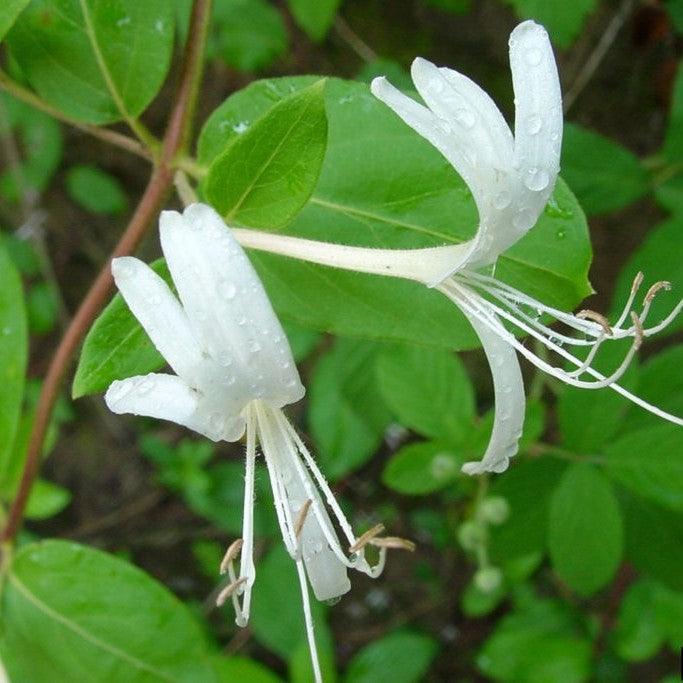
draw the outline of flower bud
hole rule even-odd
[[[495,525],[502,524],[508,519],[510,511],[510,507],[506,499],[499,496],[487,498],[483,500],[479,508],[482,518],[488,522]]]
[[[501,586],[503,578],[501,570],[496,567],[482,567],[475,573],[473,581],[477,589],[485,593],[491,593],[495,591]]]

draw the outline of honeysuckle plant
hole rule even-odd
[[[281,409],[300,400],[305,393],[285,335],[259,279],[243,251],[218,214],[206,204],[192,204],[182,212],[162,211],[159,225],[161,244],[179,298],[147,264],[133,257],[121,257],[112,261],[112,271],[119,292],[175,374],[151,373],[113,382],[105,394],[106,405],[117,414],[129,413],[175,422],[215,441],[238,441],[246,434],[246,464],[242,537],[229,546],[219,570],[230,578],[217,597],[218,606],[232,599],[238,627],[248,625],[252,590],[256,577],[254,561],[254,490],[257,447],[261,448],[268,470],[278,521],[285,547],[296,564],[315,679],[322,681],[315,643],[307,583],[307,578],[318,601],[335,601],[351,589],[346,569],[356,570],[376,578],[384,569],[387,547],[414,548],[408,540],[381,536],[382,524],[357,537],[309,451]],[[372,566],[364,556],[367,544],[377,547],[378,559]],[[343,548],[330,516],[331,511],[346,544]]]
[[[371,92],[443,155],[466,182],[473,195],[480,216],[476,236],[461,244],[415,250],[367,249],[237,229],[236,236],[243,245],[338,268],[415,280],[442,293],[462,311],[480,338],[492,371],[495,396],[495,417],[491,438],[481,461],[463,464],[464,473],[503,472],[517,451],[525,414],[525,392],[517,352],[538,368],[568,385],[588,389],[609,387],[658,416],[681,426],[683,420],[651,405],[618,384],[644,338],[663,330],[678,314],[683,306],[681,300],[665,319],[646,327],[652,300],[660,290],[670,288],[669,282],[657,282],[648,289],[639,312],[632,311],[643,277],[638,274],[622,313],[613,324],[601,313],[585,310],[572,314],[556,309],[495,278],[496,260],[534,226],[551,196],[559,172],[563,122],[561,90],[553,53],[546,30],[531,20],[516,26],[509,39],[510,62],[515,100],[514,135],[489,95],[464,75],[418,57],[412,64],[412,80],[425,105],[396,89],[383,76],[373,80]],[[608,376],[591,366],[604,341],[629,338],[633,341],[621,364]],[[515,332],[527,334],[574,367],[570,369],[553,365],[515,336]],[[550,328],[548,318],[578,333],[578,337]],[[563,346],[588,347],[585,359],[573,354]]]

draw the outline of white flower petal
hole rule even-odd
[[[559,169],[563,123],[562,100],[559,78],[551,45],[546,30],[532,21],[526,21],[516,27],[510,37],[510,59],[515,97],[515,160],[526,195],[523,205],[518,208],[538,217],[551,195]],[[520,231],[517,240],[526,231]]]
[[[177,374],[190,383],[195,380],[203,361],[200,347],[191,330],[189,321],[180,304],[161,277],[144,263],[133,257],[121,257],[113,260],[111,267],[115,282],[128,306],[145,330],[155,346]]]
[[[160,225],[162,247],[185,310],[195,333],[205,350],[230,378],[230,387],[224,389],[236,404],[244,405],[252,399],[261,398],[278,407],[300,400],[304,393],[286,337],[273,311],[263,287],[250,262],[218,214],[207,205],[195,204],[188,207],[183,215],[168,211],[162,213]]]
[[[461,309],[479,335],[491,369],[494,387],[495,405],[495,412],[493,428],[490,440],[482,461],[465,463],[461,470],[467,474],[480,474],[486,472],[500,473],[508,469],[509,461],[518,451],[518,442],[522,434],[525,411],[525,391],[519,363],[514,349],[504,340],[478,319],[470,312]]]
[[[152,373],[145,375],[112,382],[105,395],[105,401],[111,411],[118,414],[131,414],[167,420],[188,428],[216,441],[223,439],[228,440],[238,440],[244,431],[244,420],[239,417],[228,420],[220,412],[212,412],[202,408],[200,395],[180,378],[173,375]]]

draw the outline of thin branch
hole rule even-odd
[[[10,509],[7,523],[0,540],[4,543],[11,543],[21,525],[27,501],[39,467],[43,444],[50,418],[64,378],[75,353],[88,330],[109,296],[113,283],[110,266],[111,259],[134,252],[163,205],[172,187],[174,171],[173,165],[177,153],[184,152],[190,134],[195,104],[202,68],[204,46],[212,0],[194,0],[179,86],[162,144],[160,156],[141,199],[124,233],[81,304],[63,337],[51,362],[44,380],[36,412],[19,489]]]
[[[371,62],[378,59],[378,54],[357,35],[345,20],[339,16],[335,19],[334,28],[339,36],[360,58],[367,62]]]
[[[152,154],[146,147],[136,140],[116,131],[81,122],[66,115],[44,101],[33,92],[11,79],[4,71],[0,70],[0,91],[3,90],[15,98],[37,109],[66,124],[74,127],[92,136],[119,147],[147,160],[152,161]]]
[[[607,26],[600,39],[571,86],[564,95],[563,102],[563,110],[566,114],[589,82],[616,38],[619,32],[632,12],[635,0],[622,0],[620,7]]]

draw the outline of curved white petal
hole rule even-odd
[[[166,374],[151,373],[146,375],[133,377],[111,383],[105,395],[105,402],[111,411],[118,414],[131,414],[167,420],[193,430],[215,441],[222,440],[237,440],[244,432],[244,420],[238,415],[227,421],[221,412],[213,412],[202,407],[200,394],[185,383],[181,378]]]
[[[234,405],[244,405],[254,398],[261,398],[278,407],[300,400],[304,393],[286,337],[273,311],[263,287],[250,262],[220,217],[210,206],[195,204],[188,207],[183,214],[167,211],[162,213],[160,223],[162,247],[182,302],[195,334],[199,338],[204,349],[218,365],[222,366],[228,387],[214,387],[217,395],[231,400]]]
[[[189,321],[180,304],[163,279],[144,263],[133,257],[121,257],[113,260],[111,266],[112,273],[116,284],[128,306],[145,330],[155,346],[177,374],[190,383],[195,382],[203,362],[200,347],[190,327]]]
[[[522,434],[525,411],[525,391],[519,363],[514,349],[473,314],[461,308],[480,338],[491,369],[494,387],[495,411],[494,422],[490,440],[482,461],[464,463],[462,471],[467,474],[480,474],[486,472],[503,472],[508,468],[509,460],[518,452],[518,441]]]

